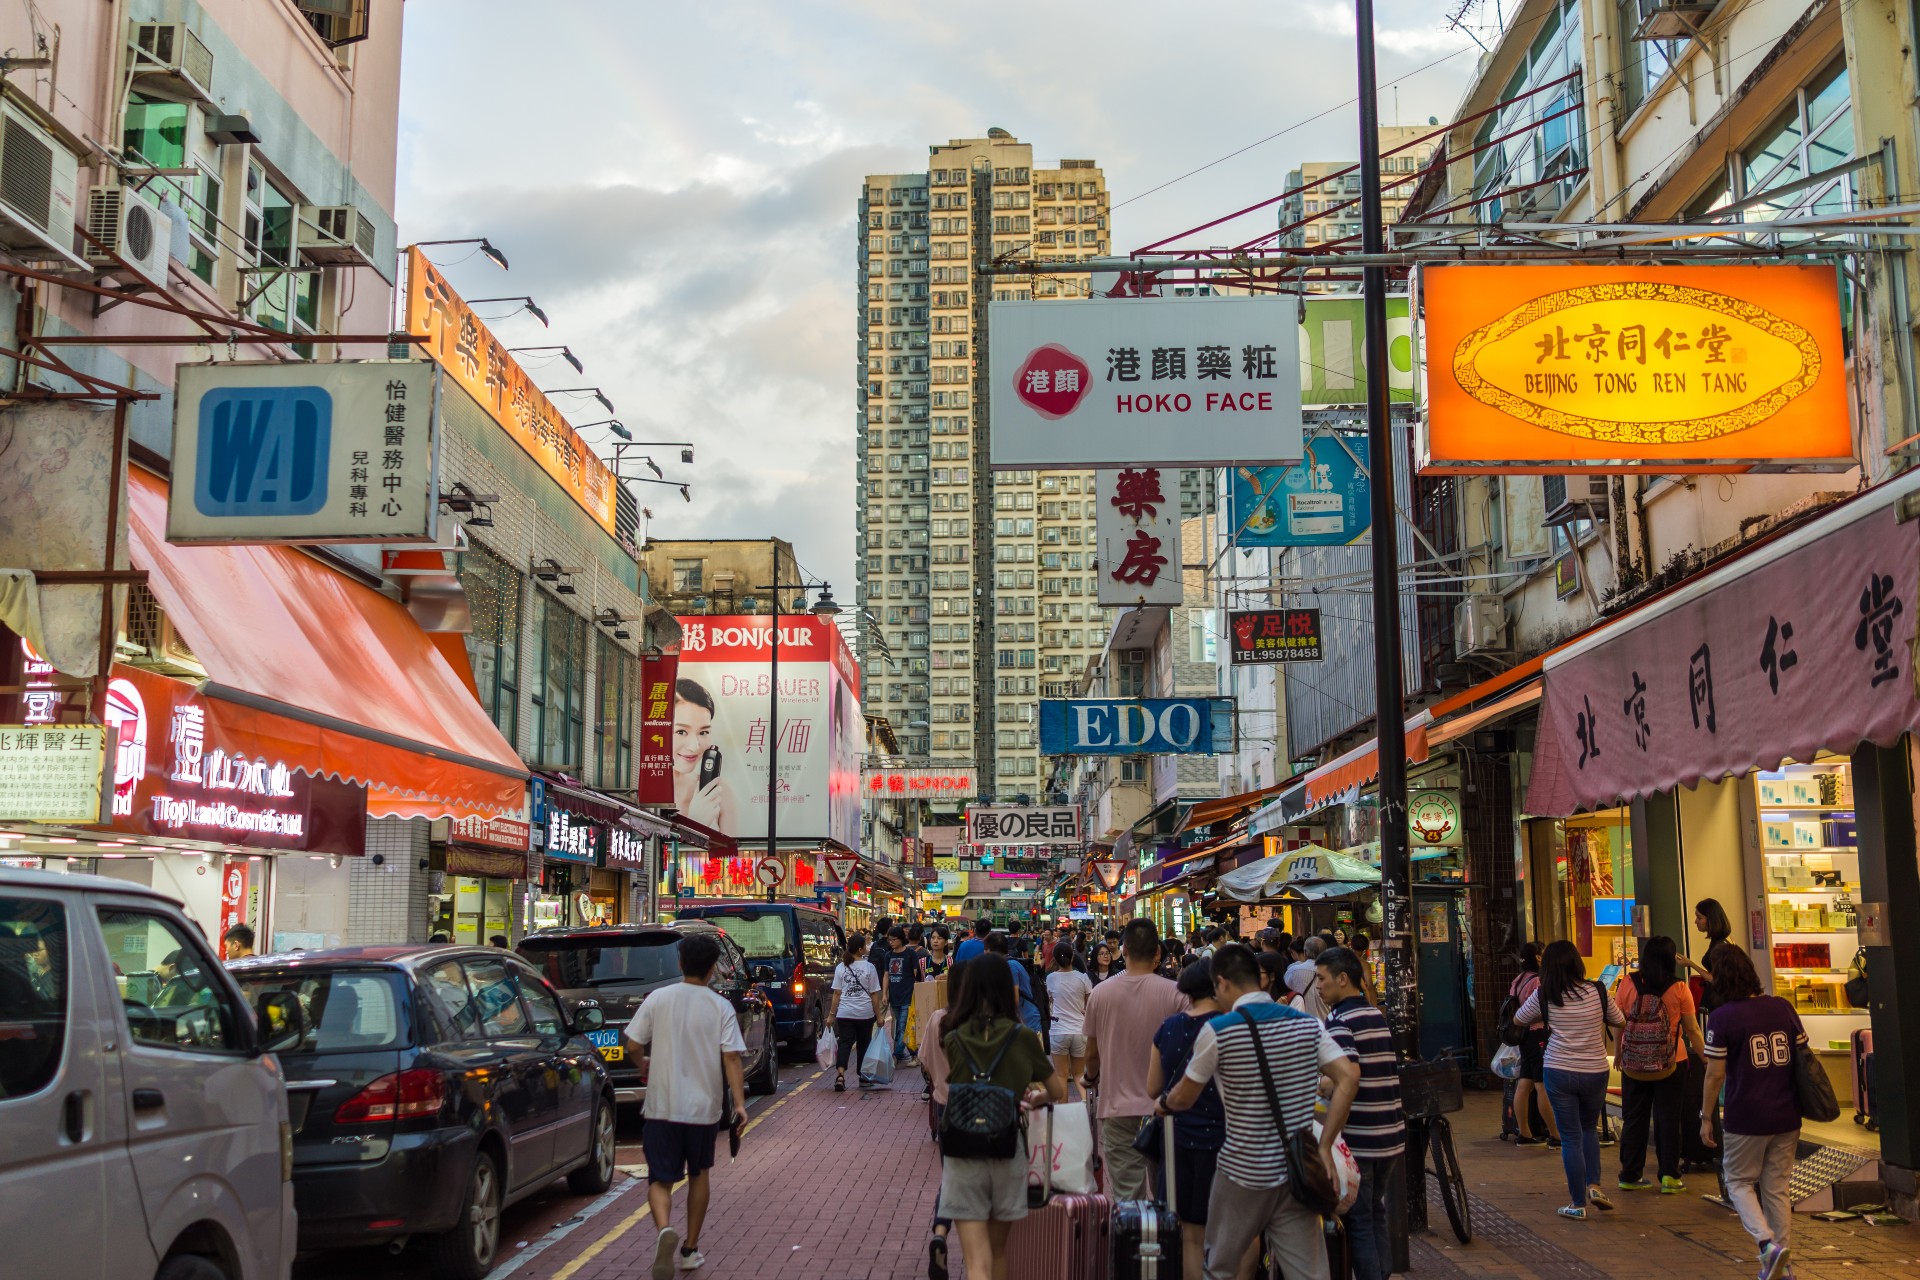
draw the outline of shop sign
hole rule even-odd
[[[0,820],[54,823],[97,823],[100,819],[106,731],[98,725],[0,725]]]
[[[1297,306],[1293,299],[1210,297],[1071,302],[995,302],[990,304],[991,466],[995,469],[1228,466],[1242,462],[1291,463],[1303,456]]]
[[[946,763],[935,761],[925,765],[869,765],[862,772],[862,792],[869,798],[895,797],[900,798],[961,799],[973,796],[977,790],[977,773],[971,763]]]
[[[1230,698],[1186,698],[1178,699],[1045,699],[1040,702],[1039,731],[1043,755],[1211,754],[1232,750],[1234,701]]]
[[[365,854],[366,787],[306,773],[293,761],[271,753],[284,745],[260,734],[232,729],[224,722],[221,702],[199,696],[189,684],[135,669],[116,666],[107,690],[106,728],[114,747],[108,825],[117,831],[242,846],[358,856]]]
[[[978,845],[1011,845],[1024,844],[1077,845],[1081,842],[1080,814],[1077,806],[969,806],[966,812],[966,835],[968,843]]]
[[[1421,276],[1429,397],[1421,444],[1423,472],[1647,472],[1844,469],[1854,467],[1850,396],[1836,273],[1830,265],[1735,265],[1682,267],[1448,266],[1429,268]]]
[[[407,250],[406,332],[426,337],[426,353],[611,536],[619,536],[615,520],[615,484],[611,471],[495,336],[418,248]]]
[[[22,718],[27,725],[49,724],[60,720],[64,702],[64,692],[54,687],[54,681],[58,673],[53,665],[35,651],[25,637],[19,640],[23,662],[22,670],[24,690],[22,694]]]
[[[276,362],[178,365],[167,536],[175,544],[431,542],[438,532],[438,425],[439,367],[429,361]]]
[[[1304,459],[1296,467],[1234,467],[1230,471],[1233,543],[1241,548],[1351,545],[1366,542],[1371,520],[1369,479],[1364,464],[1367,446],[1365,436],[1325,433],[1306,440]]]
[[[550,861],[562,861],[587,865],[598,865],[606,842],[606,825],[592,818],[567,810],[550,800],[547,806],[544,857]]]
[[[466,844],[477,845],[524,853],[528,849],[531,829],[528,823],[516,819],[469,814],[463,814],[450,819],[450,840]]]
[[[224,938],[228,930],[235,926],[246,923],[248,902],[248,867],[246,861],[236,860],[228,862],[222,874],[222,882],[218,932],[216,940]]]
[[[1458,799],[1452,791],[1423,790],[1413,793],[1408,802],[1408,817],[1410,840],[1415,847],[1438,848],[1459,848],[1463,842],[1463,827]]]
[[[1232,665],[1263,664],[1321,660],[1324,655],[1322,649],[1321,612],[1317,607],[1236,612],[1229,614],[1230,657]]]
[[[639,750],[636,801],[642,805],[671,805],[675,803],[673,764],[674,694],[678,663],[678,655],[654,655],[641,658],[641,745]]]
[[[614,869],[623,869],[644,873],[649,869],[647,837],[620,825],[614,825],[608,828],[605,849],[605,866]]]
[[[1170,500],[1158,466],[1095,472],[1097,600],[1102,606],[1179,605],[1184,598],[1177,480]]]

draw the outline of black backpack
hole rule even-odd
[[[1021,1028],[1016,1023],[991,1061],[983,1070],[957,1033],[951,1042],[958,1046],[974,1079],[966,1082],[950,1081],[947,1103],[940,1122],[939,1141],[943,1157],[979,1159],[1008,1159],[1021,1151],[1021,1123],[1018,1093],[990,1082],[991,1077],[1005,1057]]]

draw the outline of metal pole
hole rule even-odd
[[[777,539],[770,539],[773,575],[770,657],[770,683],[771,721],[769,726],[766,837],[767,858],[777,860],[777,764],[779,729],[778,655],[779,649],[780,583],[779,545]],[[776,887],[768,887],[767,894],[769,901],[775,900],[777,893]]]

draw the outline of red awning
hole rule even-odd
[[[264,545],[174,547],[165,540],[167,484],[147,471],[129,469],[129,526],[132,563],[149,572],[149,588],[209,676],[202,694],[319,727],[317,758],[299,760],[302,771],[367,785],[369,812],[376,816],[498,816],[522,811],[527,773],[517,754],[404,606],[292,547]]]
[[[1304,782],[1307,809],[1311,810],[1338,799],[1341,795],[1378,777],[1379,765],[1375,743],[1371,743],[1351,750],[1308,774]],[[1406,724],[1405,735],[1406,760],[1413,763],[1425,762],[1429,754],[1427,730],[1431,717],[1424,710]]]

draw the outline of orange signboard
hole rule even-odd
[[[425,351],[611,535],[616,533],[614,475],[531,378],[418,248],[408,247],[406,332],[426,336]]]
[[[1487,265],[1426,268],[1420,280],[1428,393],[1421,471],[1431,473],[1649,472],[1847,469],[1854,461],[1836,272],[1829,266],[1584,267]]]

